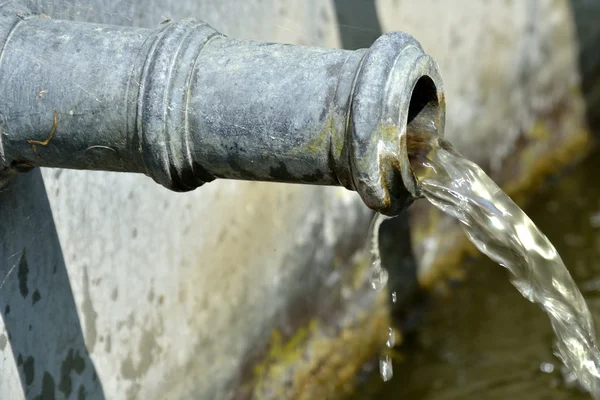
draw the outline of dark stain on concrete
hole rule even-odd
[[[110,353],[112,348],[112,341],[111,336],[109,333],[106,338],[105,347],[105,351],[108,353]]]
[[[147,296],[149,302],[153,302],[155,295],[153,288],[151,288],[148,294],[148,298]]]
[[[26,255],[26,251],[24,248],[19,262],[18,272],[19,286],[20,293],[25,299],[29,291],[28,286],[28,276],[29,270]]]
[[[6,347],[8,341],[6,335],[4,334],[0,334],[0,351],[3,351]]]
[[[139,345],[139,361],[136,366],[130,353],[126,359],[122,361],[121,368],[121,376],[125,379],[134,381],[144,376],[153,364],[156,358],[160,353],[162,349],[157,342],[155,334],[151,329],[143,332]]]
[[[59,385],[59,389],[64,395],[67,399],[71,395],[72,391],[72,383],[71,372],[76,372],[79,376],[84,371],[85,367],[85,362],[83,358],[79,355],[79,351],[75,351],[72,349],[70,349],[67,356],[61,365],[61,373]]]
[[[28,356],[25,360],[23,364],[23,372],[26,386],[30,386],[33,382],[35,377],[35,360],[32,356]]]
[[[138,383],[134,383],[127,389],[126,394],[126,399],[129,400],[135,400],[139,398],[139,392],[142,386]]]
[[[98,315],[94,308],[91,298],[90,287],[90,282],[87,267],[83,267],[83,293],[84,297],[82,305],[82,309],[85,323],[86,343],[90,353],[93,353],[95,346],[97,337],[96,322]]]
[[[87,392],[84,386],[82,384],[79,388],[78,392],[77,397],[78,400],[85,400],[87,395]]]
[[[41,300],[41,295],[39,291],[39,290],[36,289],[33,294],[32,297],[32,305],[34,305],[39,301]]]
[[[46,371],[44,374],[42,382],[42,388],[41,393],[37,396],[32,399],[34,400],[56,400],[55,389],[55,383],[53,377]]]
[[[123,321],[117,321],[116,326],[117,330],[121,330],[124,326],[131,330],[135,324],[135,316],[132,311],[128,316],[127,320]]]
[[[11,310],[10,305],[6,305],[4,311],[5,316],[9,315]]]

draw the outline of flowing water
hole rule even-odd
[[[440,141],[418,146],[418,150],[411,153],[411,166],[423,194],[431,203],[460,221],[467,236],[480,251],[510,271],[512,284],[528,300],[539,305],[547,313],[556,336],[556,354],[571,372],[576,375],[579,381],[595,398],[600,399],[600,351],[597,346],[594,325],[590,312],[582,295],[555,248],[546,237],[517,205],[475,164],[462,157],[446,142]]]
[[[592,319],[585,301],[555,248],[527,216],[478,166],[462,157],[446,142],[432,142],[423,138],[417,138],[409,150],[413,171],[423,194],[432,204],[461,221],[466,234],[479,250],[510,271],[510,281],[525,298],[538,305],[548,314],[555,336],[555,353],[565,365],[578,379],[580,383],[595,399],[600,399],[600,352],[597,347]],[[374,282],[381,276],[385,276],[385,271],[377,262],[377,252],[373,244],[374,270]],[[382,376],[391,370],[391,361],[383,357],[380,366]],[[555,365],[543,362],[540,366],[541,372],[552,372]],[[511,349],[516,353],[522,349]],[[375,221],[383,219],[379,216]]]

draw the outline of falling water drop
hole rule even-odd
[[[393,367],[391,357],[388,355],[384,355],[386,356],[381,356],[379,361],[380,373],[383,381],[386,382],[390,380],[393,376]]]
[[[540,365],[540,371],[544,372],[545,373],[551,373],[553,372],[555,368],[553,363],[546,362],[542,362]]]
[[[372,263],[371,268],[370,284],[373,289],[379,292],[385,289],[388,282],[389,275],[386,269],[382,267],[379,249],[379,228],[381,224],[387,217],[380,214],[376,214],[372,221],[368,236],[368,240]],[[393,376],[393,369],[391,357],[388,355],[381,355],[379,361],[379,366],[381,378],[385,382],[389,381]],[[387,333],[386,348],[392,348],[395,343],[394,330],[390,327]],[[392,295],[393,303],[397,300],[395,291]]]
[[[395,336],[394,331],[392,327],[389,327],[388,330],[388,337],[386,341],[386,347],[390,348],[394,347],[395,343]]]
[[[393,291],[391,295],[392,297],[392,303],[395,303],[393,304],[397,303],[397,294],[394,290],[394,293]]]

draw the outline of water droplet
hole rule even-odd
[[[388,272],[384,268],[378,267],[380,268],[373,268],[371,275],[370,282],[373,289],[377,291],[381,291],[386,286],[388,279]]]
[[[590,225],[594,228],[599,228],[600,226],[600,211],[597,211],[591,215],[589,219],[590,221]]]
[[[540,365],[540,371],[544,372],[545,373],[552,373],[554,370],[554,366],[552,363],[546,362],[542,362]]]
[[[397,303],[397,294],[394,290],[394,292],[392,292],[392,301],[393,303]]]
[[[393,376],[393,368],[392,361],[389,355],[385,355],[385,356],[380,357],[379,365],[380,369],[380,374],[383,381],[386,382],[390,380]]]
[[[394,331],[392,327],[389,327],[388,330],[388,337],[386,343],[386,347],[390,348],[394,347],[395,343],[395,336]]]

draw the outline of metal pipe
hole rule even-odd
[[[442,83],[436,64],[410,35],[398,32],[384,34],[368,49],[352,51],[257,42],[227,38],[204,22],[189,19],[153,30],[56,20],[29,11],[11,2],[0,6],[0,85],[3,89],[0,104],[0,171],[5,177],[36,167],[52,167],[144,173],[171,190],[186,191],[218,178],[332,185],[341,185],[358,192],[369,207],[386,214],[397,214],[418,195],[409,166],[406,148],[407,125],[424,126],[442,136],[445,111]]]

